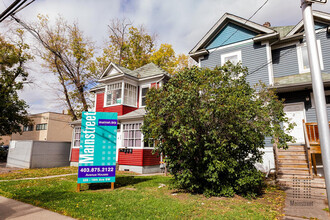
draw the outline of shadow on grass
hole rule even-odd
[[[152,178],[145,177],[141,177],[137,178],[133,176],[119,176],[121,177],[116,177],[115,188],[119,188],[124,187],[131,185],[131,186],[139,183],[152,180]],[[111,184],[109,183],[90,183],[88,189],[91,190],[111,189]]]

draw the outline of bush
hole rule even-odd
[[[161,89],[151,89],[147,95],[147,113],[144,120],[143,131],[146,140],[156,139],[156,150],[166,155],[166,159],[169,165],[170,172],[174,175],[176,186],[194,193],[203,193],[209,196],[232,196],[236,193],[247,196],[253,196],[261,192],[263,184],[263,174],[256,169],[254,164],[262,160],[262,148],[264,148],[264,140],[266,136],[274,136],[279,142],[279,147],[287,147],[286,142],[291,141],[292,137],[284,133],[280,126],[281,122],[288,122],[284,115],[282,102],[277,99],[273,91],[268,90],[265,86],[260,84],[258,89],[252,88],[246,80],[247,69],[240,66],[228,63],[222,67],[218,67],[213,70],[194,67],[181,72],[173,77]]]

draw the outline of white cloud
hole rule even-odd
[[[244,18],[249,18],[266,0],[168,0],[164,1],[148,0],[59,0],[38,0],[20,12],[19,16],[25,20],[35,21],[37,14],[48,14],[51,19],[55,19],[59,13],[70,22],[77,21],[85,34],[97,42],[97,46],[101,47],[108,34],[107,26],[112,18],[117,18],[126,17],[133,21],[135,25],[144,24],[149,31],[157,33],[159,38],[159,43],[170,43],[178,53],[188,53],[195,45],[223,14],[227,12],[240,16]],[[300,1],[276,0],[270,0],[258,13],[252,20],[261,24],[268,21],[274,26],[289,25],[294,25],[301,20]],[[30,104],[32,113],[45,110],[54,111],[62,111],[59,107],[54,108],[54,104],[55,96],[44,86],[42,89],[26,87],[21,96]],[[35,68],[36,84],[40,85],[49,80],[54,81],[51,77],[46,77]],[[314,4],[312,9],[330,12],[330,3],[323,5]],[[3,11],[5,7],[3,3],[7,6],[14,0],[4,0],[0,5],[0,11]],[[4,30],[4,22],[0,26],[0,30]],[[37,92],[41,90],[45,92]]]

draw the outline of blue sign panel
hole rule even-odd
[[[80,145],[79,158],[78,179],[78,183],[88,183],[111,182],[115,182],[116,158],[117,123],[117,113],[101,112],[83,112],[82,116]]]

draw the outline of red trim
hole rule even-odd
[[[71,160],[69,161],[74,162],[79,162],[79,148],[72,148],[71,151]]]

